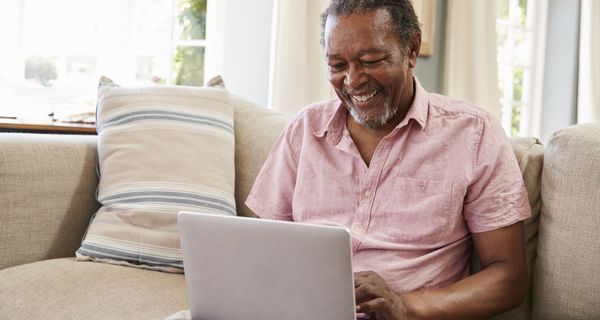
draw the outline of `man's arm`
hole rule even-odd
[[[528,285],[527,269],[523,237],[523,222],[519,222],[510,226],[487,232],[472,234],[475,248],[479,255],[482,267],[481,271],[445,288],[420,290],[397,297],[387,286],[378,284],[377,275],[373,273],[362,273],[357,276],[357,286],[356,293],[359,311],[372,315],[376,320],[389,319],[477,319],[486,318],[509,309],[514,308],[521,304],[526,294]]]

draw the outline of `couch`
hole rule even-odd
[[[180,310],[188,308],[184,276],[102,263],[75,261],[74,252],[78,248],[91,218],[99,206],[94,197],[98,183],[96,172],[96,136],[0,133],[0,319],[162,319]],[[527,221],[525,237],[531,279],[530,294],[520,307],[494,319],[600,319],[600,158],[600,125],[577,125],[555,133],[545,149],[535,138],[518,138],[511,141],[525,180],[534,215]],[[244,216],[254,215],[243,203],[258,172],[272,145],[290,117],[238,100],[235,105],[235,132],[236,198],[238,214]],[[473,270],[478,270],[475,256]]]

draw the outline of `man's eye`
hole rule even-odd
[[[369,60],[367,61],[361,61],[362,65],[367,66],[373,66],[379,63],[382,60]]]
[[[343,70],[344,66],[344,64],[336,64],[334,65],[329,65],[329,70],[332,72],[338,72],[342,70]]]

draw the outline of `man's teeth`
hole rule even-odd
[[[352,95],[352,98],[357,101],[362,102],[366,101],[371,98],[377,94],[377,91],[373,91],[372,93],[365,95]]]

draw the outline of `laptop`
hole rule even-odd
[[[193,320],[301,320],[314,319],[345,320],[356,319],[352,265],[351,236],[345,228],[297,223],[189,212],[182,211],[178,215],[178,225],[180,233],[190,311]]]

